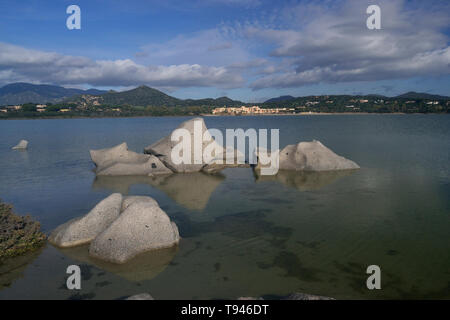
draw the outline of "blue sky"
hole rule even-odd
[[[379,93],[390,96],[410,91],[416,91],[450,95],[450,2],[445,0],[427,1],[388,0],[384,1],[347,0],[337,1],[196,0],[186,1],[91,0],[87,1],[17,1],[3,0],[0,4],[0,85],[15,82],[49,83],[69,87],[91,87],[122,90],[145,84],[181,98],[194,98],[227,96],[245,101],[260,101],[280,95],[357,94]],[[381,7],[381,30],[368,30],[366,26],[366,7],[375,3]],[[81,9],[81,30],[67,30],[66,25],[66,7],[76,3]]]

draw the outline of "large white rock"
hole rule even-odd
[[[146,201],[141,197],[136,199],[125,204],[125,209],[115,221],[92,241],[89,250],[90,256],[106,261],[114,263],[124,263],[141,253],[152,250],[170,247],[178,244],[180,238],[176,224],[172,222],[165,212],[156,204],[150,201]]]
[[[48,238],[49,242],[59,247],[71,247],[80,245],[91,242],[95,237],[108,227],[119,216],[122,204],[122,195],[118,193],[114,193],[97,204],[89,213],[82,217],[73,219],[56,228]]]
[[[172,158],[172,149],[181,142],[177,141],[172,141],[171,138],[173,132],[168,136],[145,148],[144,151],[147,154],[151,154],[157,156],[167,167],[176,172],[197,172],[209,165],[213,165],[219,158],[224,163],[223,159],[225,158],[227,152],[237,152],[233,150],[228,150],[219,144],[213,139],[206,126],[203,118],[193,118],[182,123],[177,129],[186,129],[190,135],[190,156],[191,162],[187,164],[183,163],[179,164],[174,162]],[[198,163],[194,163],[194,150],[196,145],[201,146],[200,155],[203,155],[203,151],[208,147],[209,150],[216,150],[211,152],[213,157],[207,162],[202,157]],[[199,128],[198,134],[195,134],[195,127]],[[224,164],[219,167],[224,168],[228,166]],[[214,172],[219,168],[214,165]],[[207,139],[203,140],[204,134]]]
[[[358,169],[359,167],[355,162],[338,155],[324,145],[320,141],[314,140],[310,142],[301,142],[296,145],[287,145],[280,153],[280,170],[293,170],[316,171],[330,171],[337,170]]]
[[[20,142],[15,146],[11,148],[14,150],[23,150],[27,149],[28,143],[28,141],[26,140],[20,140]]]
[[[358,169],[360,168],[355,162],[338,155],[324,145],[320,141],[314,140],[310,142],[301,142],[295,145],[288,145],[279,152],[279,170],[311,171],[326,171],[343,170]],[[259,163],[255,169],[260,169],[264,166]]]
[[[110,175],[114,176],[129,175],[148,175],[169,174],[173,172],[165,166],[157,157],[151,155],[141,154],[128,150],[127,144],[125,142],[121,144],[111,148],[96,150],[90,150],[91,159],[96,165],[96,175]]]

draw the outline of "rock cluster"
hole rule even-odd
[[[171,139],[172,133],[160,140],[144,149],[144,154],[140,154],[129,150],[125,142],[119,145],[109,148],[97,150],[90,150],[91,159],[95,163],[96,167],[95,173],[99,176],[108,175],[112,176],[135,175],[158,175],[176,173],[187,173],[203,171],[209,173],[213,173],[228,167],[234,167],[239,165],[234,165],[225,164],[227,154],[235,159],[239,154],[237,150],[230,150],[218,144],[210,134],[202,118],[194,118],[184,122],[175,130],[182,129],[187,130],[190,136],[191,156],[191,164],[182,163],[180,164],[175,163],[172,158],[172,151],[179,142]],[[207,148],[211,149],[212,158],[207,161],[202,157],[200,163],[194,163],[194,146],[198,146],[201,152]],[[222,160],[222,163],[217,163],[217,160]]]
[[[131,151],[129,151],[126,143],[121,144],[111,148],[96,150],[90,150],[91,159],[96,164],[96,174],[100,176],[107,175],[111,176],[134,175],[148,175],[169,174],[173,172],[165,166],[157,157],[151,155],[141,154]]]
[[[170,219],[154,199],[144,196],[136,196],[124,197],[120,194],[115,193],[100,202],[85,216],[71,220],[56,228],[49,237],[49,241],[56,246],[63,248],[71,247],[89,243],[89,256],[113,263],[124,263],[143,252],[157,249],[170,247],[178,244],[180,238],[176,224],[170,221]]]
[[[215,141],[202,118],[194,118],[184,122],[169,135],[144,149],[144,155],[128,150],[127,144],[123,143],[112,148],[90,151],[92,160],[96,165],[96,175],[101,176],[150,176],[175,173],[189,173],[196,172],[215,173],[225,168],[231,167],[248,166],[247,164],[238,164],[236,160],[245,158],[238,150],[224,148]],[[274,170],[274,163],[270,163],[271,167],[268,171],[274,174],[279,170],[311,172],[333,171],[359,169],[359,167],[355,162],[338,155],[318,141],[314,140],[310,142],[301,142],[284,147],[281,151],[276,150],[279,162],[278,167]],[[190,154],[181,154],[189,159],[190,163],[179,162],[172,158],[172,153],[177,154],[179,145],[182,139],[186,139],[186,146],[190,148]],[[269,165],[265,165],[261,155],[262,149],[257,149],[249,152],[256,152],[258,161],[255,170],[269,169]],[[203,153],[206,149],[211,158],[205,161]],[[227,164],[225,160],[230,156],[234,160],[234,164]],[[181,138],[172,142],[172,136]],[[201,159],[195,159],[195,154],[201,155]],[[185,134],[177,134],[181,132]]]

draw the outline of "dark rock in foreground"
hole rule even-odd
[[[40,247],[45,243],[46,237],[40,230],[40,223],[32,220],[30,216],[17,216],[12,211],[12,207],[4,203],[0,202],[0,261],[1,261],[7,258],[17,256],[36,249]]]

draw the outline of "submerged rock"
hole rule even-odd
[[[28,141],[26,140],[20,140],[20,142],[15,146],[11,148],[14,150],[23,150],[27,149],[28,145]]]
[[[89,249],[89,253],[92,257],[107,261],[114,263],[124,263],[139,254],[151,250],[170,247],[178,244],[180,238],[176,224],[172,222],[165,212],[160,208],[156,202],[146,201],[141,198],[135,198],[112,224],[95,238],[92,242]]]
[[[188,131],[190,135],[190,158],[191,162],[188,164],[184,163],[178,164],[173,161],[172,156],[172,151],[176,145],[180,144],[180,141],[172,141],[171,139],[173,132],[168,136],[145,148],[144,152],[158,157],[168,168],[175,172],[197,172],[203,169],[207,172],[214,172],[234,165],[225,164],[226,153],[231,153],[235,158],[238,154],[236,150],[228,150],[215,141],[209,132],[202,118],[194,118],[184,122],[175,130],[184,129]],[[212,157],[207,162],[203,157],[203,152],[207,147],[211,152]],[[194,151],[197,147],[202,158],[195,164]],[[221,160],[222,164],[217,163],[217,160]],[[202,140],[204,136],[206,140]]]
[[[301,293],[293,293],[283,299],[284,300],[336,300],[333,298],[309,294]]]
[[[320,296],[310,294],[302,293],[293,293],[287,296],[281,296],[271,297],[267,300],[334,300],[336,299],[330,297]],[[262,297],[240,297],[236,300],[264,300],[264,298]]]
[[[91,159],[96,164],[96,175],[110,175],[114,176],[127,175],[148,175],[169,174],[173,172],[165,166],[157,157],[151,155],[141,154],[131,151],[129,151],[126,143],[123,143],[114,147],[110,148],[95,150],[90,150]]]
[[[142,293],[140,294],[136,294],[125,299],[127,300],[154,300],[154,299],[150,294],[146,293]]]
[[[122,195],[118,193],[114,193],[97,204],[89,213],[82,217],[73,219],[56,228],[51,234],[48,241],[58,247],[70,247],[80,245],[91,242],[97,235],[110,226],[111,223],[119,216],[122,204]]]
[[[279,170],[311,171],[328,171],[341,170],[358,169],[360,168],[355,162],[338,155],[324,145],[320,141],[314,140],[310,142],[301,142],[295,145],[288,145],[279,152]],[[256,169],[261,169],[263,167],[259,162]]]

